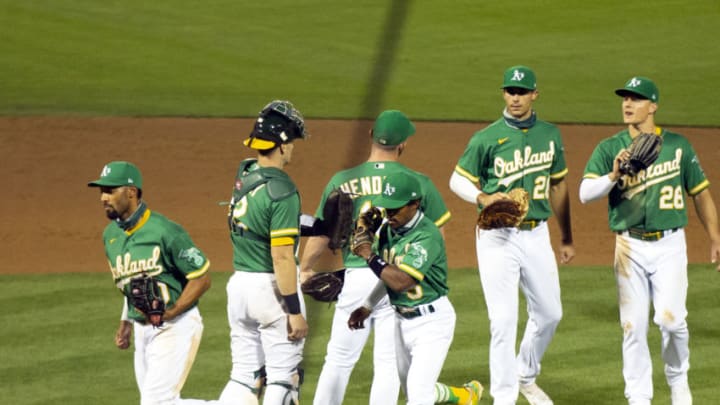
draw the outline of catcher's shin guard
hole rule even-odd
[[[300,386],[304,381],[304,371],[301,367],[297,367],[291,377],[291,381],[276,381],[268,383],[265,400],[274,403],[279,403],[283,405],[299,405],[300,390]]]

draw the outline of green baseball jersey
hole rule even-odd
[[[444,239],[436,225],[420,212],[420,217],[409,230],[398,234],[387,223],[379,230],[379,238],[375,243],[374,250],[380,253],[381,257],[389,263],[393,264],[419,282],[415,287],[407,291],[399,293],[387,288],[389,298],[393,305],[410,306],[416,306],[431,302],[440,297],[448,294],[447,275],[447,260]]]
[[[552,214],[549,198],[551,180],[563,179],[568,174],[560,132],[555,125],[538,119],[530,129],[520,129],[509,125],[501,118],[473,135],[454,169],[457,173],[480,185],[484,193],[506,192],[515,188],[523,188],[529,193],[530,201],[527,218],[533,220],[545,220]]]
[[[338,188],[350,195],[354,203],[353,219],[357,219],[360,213],[366,211],[372,204],[372,200],[382,193],[382,183],[384,178],[391,173],[400,172],[416,177],[421,185],[421,209],[439,228],[450,220],[451,215],[446,206],[440,193],[429,177],[411,169],[401,163],[393,161],[383,162],[366,162],[352,168],[338,172],[331,179],[324,190],[320,203],[315,215],[318,218],[323,218],[323,207],[328,196],[332,190]],[[348,248],[343,251],[344,259],[344,265],[349,268],[367,267],[367,263],[362,258],[355,255]]]
[[[188,281],[202,276],[208,271],[210,263],[204,254],[196,247],[188,234],[181,226],[162,215],[144,207],[144,211],[135,226],[127,230],[123,230],[113,222],[106,227],[103,234],[105,249],[114,281],[127,298],[130,294],[130,280],[144,273],[157,279],[161,293],[167,307],[172,306],[181,294]],[[144,322],[144,317],[128,302],[128,318]]]
[[[645,170],[632,177],[625,175],[620,177],[608,195],[608,208],[609,226],[612,231],[622,231],[633,227],[651,232],[683,227],[688,223],[687,217],[685,193],[694,196],[708,187],[709,183],[701,167],[697,155],[687,139],[681,135],[656,127],[656,133],[664,138],[659,157],[656,161]],[[593,152],[585,168],[584,178],[597,178],[612,172],[614,159],[621,150],[629,147],[633,139],[626,129],[600,142]]]
[[[238,170],[229,211],[230,236],[233,247],[233,269],[241,271],[274,273],[271,252],[271,246],[293,245],[297,251],[299,235],[300,197],[295,185],[285,172],[277,168],[260,167],[255,159],[249,159],[242,162]]]

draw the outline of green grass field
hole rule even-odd
[[[499,89],[503,69],[514,64],[528,64],[538,72],[541,95],[537,105],[544,119],[561,123],[616,123],[619,119],[619,103],[612,91],[637,73],[655,78],[662,94],[659,123],[718,126],[720,117],[706,95],[720,80],[720,48],[712,42],[720,35],[720,7],[716,0],[657,0],[652,2],[543,0],[519,0],[511,3],[468,0],[426,1],[303,1],[277,0],[260,2],[168,0],[151,1],[33,0],[0,0],[0,89],[0,115],[53,114],[110,115],[253,116],[270,98],[290,98],[310,117],[371,118],[382,108],[399,108],[415,119],[488,121],[498,118],[502,105]]]
[[[114,347],[113,338],[121,307],[120,300],[108,274],[31,275],[0,276],[0,303],[3,309],[0,321],[4,326],[0,332],[0,398],[4,404],[22,405],[56,403],[119,405],[138,402],[130,351],[120,351]],[[624,402],[620,352],[621,331],[617,321],[616,293],[611,269],[604,267],[562,267],[561,282],[565,315],[557,334],[545,357],[539,382],[558,404],[618,404]],[[488,324],[478,277],[476,270],[453,270],[450,274],[451,298],[458,316],[454,340],[441,377],[442,381],[457,384],[476,378],[487,385]],[[720,371],[717,360],[720,356],[719,336],[720,300],[717,293],[717,275],[710,265],[690,267],[689,320],[691,335],[691,366],[690,379],[696,404],[714,404],[718,393],[716,378]],[[225,312],[225,285],[230,273],[213,273],[213,286],[200,304],[205,323],[205,332],[198,356],[183,393],[188,398],[216,399],[227,380],[230,368],[228,327]],[[311,399],[324,357],[332,309],[324,304],[309,302],[310,335],[305,350],[306,381],[303,390],[304,403]],[[371,371],[368,345],[352,376],[345,403],[351,405],[367,404]],[[659,331],[653,327],[649,336],[654,361],[655,405],[669,404],[669,392],[664,380],[659,352]]]

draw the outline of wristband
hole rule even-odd
[[[302,313],[301,312],[300,302],[297,293],[287,295],[282,295],[283,299],[287,307],[288,313],[292,315],[298,314]]]
[[[379,278],[381,278],[381,274],[384,269],[388,264],[382,258],[377,255],[373,254],[366,260],[370,268],[375,274]]]

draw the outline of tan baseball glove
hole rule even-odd
[[[478,226],[482,229],[493,229],[511,227],[516,227],[522,222],[527,214],[529,206],[529,197],[527,191],[521,188],[517,188],[508,192],[510,199],[500,199],[484,207],[479,214],[477,222]]]

